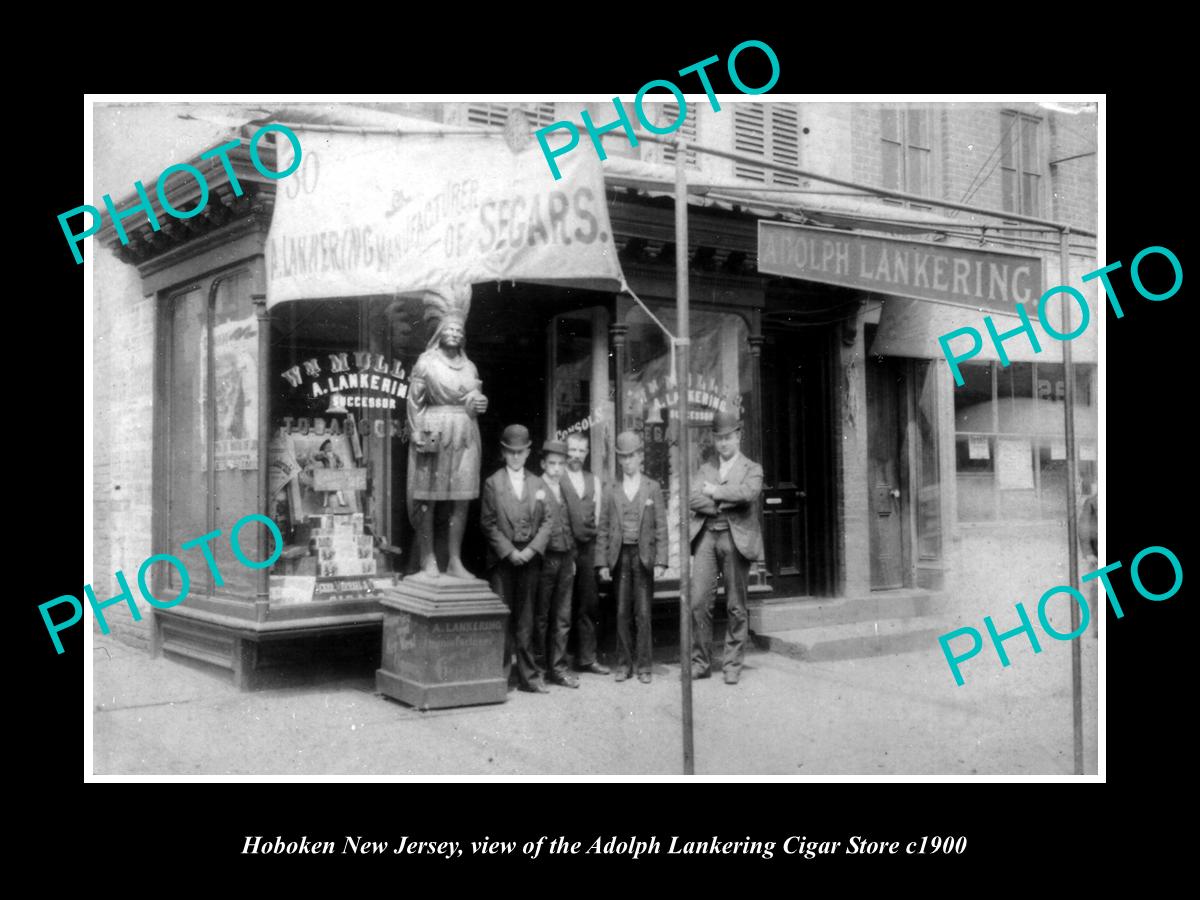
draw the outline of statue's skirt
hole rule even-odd
[[[435,435],[436,452],[418,452],[414,441],[409,442],[409,498],[415,500],[469,500],[479,497],[480,477],[480,435],[476,419],[467,413],[465,406],[430,406],[421,411],[418,427]]]

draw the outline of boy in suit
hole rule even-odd
[[[594,565],[599,507],[598,499],[600,486],[594,475],[583,468],[589,452],[589,439],[584,433],[575,432],[567,436],[567,471],[562,483],[577,547],[577,568],[573,588],[574,624],[576,643],[576,668],[580,671],[603,675],[610,674],[611,669],[597,661],[597,643],[598,600],[597,575]]]
[[[745,641],[748,635],[748,619],[746,607],[747,587],[750,562],[764,558],[759,512],[763,468],[740,454],[741,421],[737,413],[722,410],[715,413],[712,429],[719,464],[705,463],[694,481],[689,503],[692,512],[689,529],[693,558],[691,593],[693,628],[692,679],[707,678],[710,674],[709,646],[712,629],[712,608],[716,592],[718,570],[724,576],[728,620],[723,667],[725,684],[737,684],[742,667]]]
[[[551,519],[545,514],[546,489],[541,479],[523,469],[531,446],[528,429],[520,425],[510,425],[503,432],[501,443],[505,464],[485,481],[481,500],[481,525],[488,542],[487,564],[489,585],[510,609],[505,655],[506,669],[511,658],[513,643],[516,647],[518,682],[523,691],[548,693],[534,658],[533,645],[534,606],[540,571],[540,556],[545,550],[550,537]]]
[[[667,510],[659,483],[641,473],[643,457],[641,436],[628,430],[617,437],[616,452],[622,476],[603,500],[595,562],[602,580],[616,580],[618,648],[620,658],[615,680],[624,681],[633,676],[635,661],[630,634],[631,607],[637,622],[636,669],[640,683],[651,683],[652,648],[650,608],[653,580],[662,577],[668,562]]]
[[[567,687],[578,688],[578,679],[568,671],[567,646],[570,628],[572,592],[576,570],[576,543],[561,479],[565,469],[568,447],[563,441],[547,440],[542,447],[542,477],[547,493],[545,503],[547,518],[550,523],[549,539],[543,556],[535,617],[535,657],[544,653],[547,681]]]

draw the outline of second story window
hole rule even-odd
[[[739,153],[759,157],[781,165],[798,166],[800,161],[799,142],[799,111],[796,104],[784,103],[739,103],[734,106],[734,150]],[[740,178],[765,184],[796,186],[800,185],[800,176],[794,173],[776,171],[738,162],[735,166],[735,175]]]
[[[881,111],[882,169],[882,187],[889,189],[927,196],[932,195],[932,118],[930,110],[908,107],[884,107]]]
[[[1002,201],[1003,209],[1027,215],[1037,216],[1041,214],[1040,184],[1041,122],[1039,118],[1014,111],[1003,111],[1001,121],[1001,147]]]
[[[514,108],[523,109],[532,128],[537,129],[552,124],[555,120],[555,104],[550,103],[473,103],[468,105],[466,116],[468,124],[503,127],[507,124],[509,111]]]

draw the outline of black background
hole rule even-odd
[[[398,893],[425,889],[412,877],[439,874],[437,885],[462,887],[464,875],[509,871],[546,890],[578,893],[592,871],[626,875],[650,869],[691,882],[724,873],[782,875],[788,890],[804,888],[819,871],[869,879],[907,870],[930,887],[959,890],[998,879],[1014,890],[1025,889],[1027,874],[1048,861],[1066,877],[1104,867],[1109,840],[1160,854],[1171,839],[1167,799],[1189,781],[1186,731],[1195,705],[1185,685],[1187,587],[1162,604],[1140,599],[1128,580],[1128,563],[1146,545],[1169,546],[1189,571],[1180,510],[1188,508],[1194,467],[1181,464],[1190,439],[1191,382],[1196,340],[1184,323],[1187,287],[1161,304],[1141,299],[1128,281],[1128,263],[1146,245],[1169,246],[1188,270],[1184,241],[1186,146],[1165,136],[1189,115],[1158,89],[1107,94],[1107,247],[1102,260],[1126,263],[1113,279],[1127,314],[1120,321],[1107,311],[1107,485],[1101,499],[1107,516],[1107,560],[1126,563],[1113,579],[1127,613],[1121,621],[1107,613],[1107,786],[1069,787],[1061,783],[748,784],[113,784],[83,785],[81,685],[85,660],[81,626],[63,635],[66,653],[56,657],[36,607],[48,598],[80,591],[79,542],[87,523],[76,517],[81,451],[92,436],[74,431],[79,386],[90,389],[80,350],[82,266],[75,266],[54,216],[93,198],[81,196],[81,95],[66,87],[42,95],[22,114],[45,126],[12,185],[31,194],[7,207],[24,226],[10,241],[10,272],[22,272],[23,286],[10,295],[9,343],[29,356],[11,360],[10,389],[10,474],[15,486],[9,565],[17,583],[7,600],[22,654],[8,657],[8,696],[21,709],[7,730],[21,803],[14,813],[35,849],[59,861],[82,857],[98,884],[131,872],[145,885],[150,872],[184,863],[230,886],[239,874],[277,886],[329,876],[345,889],[381,876]],[[813,61],[818,38],[809,32],[774,33],[757,27],[710,27],[704,37],[637,39],[637,29],[604,31],[589,46],[565,23],[557,37],[505,39],[467,50],[460,36],[428,44],[397,35],[391,52],[356,53],[354,68],[322,51],[300,66],[264,32],[242,67],[180,81],[168,60],[113,71],[98,88],[111,91],[162,90],[184,95],[270,86],[263,93],[324,90],[597,91],[630,98],[641,84],[716,53],[723,62],[711,70],[716,91],[730,91],[722,64],[733,45],[750,36],[768,41],[780,57],[782,77],[771,93],[862,90],[1033,92],[1044,79],[982,84],[928,70],[849,83],[846,70],[862,70],[872,53],[859,44],[825,50],[841,67]],[[928,834],[969,836],[964,857],[829,858],[659,857],[640,860],[595,857],[462,859],[238,856],[245,834],[340,840],[347,833],[377,839],[527,840],[561,833],[583,841],[613,834],[782,840],[793,834],[834,841],[855,834],[904,842]],[[746,83],[761,84],[749,52],[738,63]],[[592,882],[619,892],[648,886],[619,879]],[[1097,79],[1076,78],[1074,90],[1096,90]],[[502,892],[515,883],[499,879],[481,886]],[[980,69],[1006,64],[984,53]],[[947,881],[966,866],[975,878]],[[281,71],[289,74],[270,82],[258,76]]]

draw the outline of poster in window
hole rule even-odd
[[[213,328],[213,347],[215,394],[215,420],[214,453],[217,470],[232,469],[257,470],[257,360],[258,326],[256,318],[252,316],[245,319],[217,324]],[[207,408],[207,379],[201,379],[201,408]],[[207,359],[207,333],[201,330],[201,359]],[[203,456],[202,469],[207,470],[207,454]]]
[[[1000,439],[998,443],[997,460],[997,486],[1001,489],[1017,490],[1034,488],[1032,460],[1032,445],[1028,439]]]
[[[986,460],[990,458],[990,447],[988,438],[972,436],[968,438],[968,458],[971,460]]]

